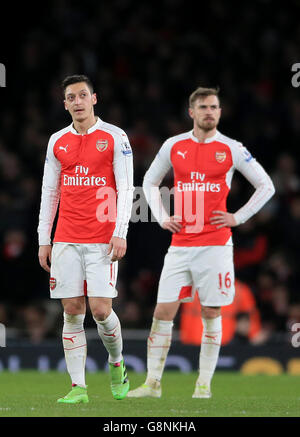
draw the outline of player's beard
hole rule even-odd
[[[208,119],[210,120],[204,120],[200,122],[197,123],[198,127],[199,128],[205,132],[208,132],[216,128],[218,123],[213,119]]]

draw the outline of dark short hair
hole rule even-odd
[[[209,96],[214,95],[216,95],[217,96],[219,101],[220,101],[219,96],[220,87],[211,88],[199,87],[190,95],[189,100],[189,106],[192,107],[197,99],[199,98],[202,99]]]
[[[65,95],[65,91],[66,89],[69,85],[81,82],[85,82],[90,90],[91,94],[93,94],[94,90],[93,84],[92,83],[90,79],[85,75],[72,75],[68,76],[62,81],[61,86],[63,94],[64,97]]]

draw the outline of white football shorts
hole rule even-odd
[[[50,294],[51,298],[66,298],[77,297],[86,295],[90,297],[102,297],[113,298],[117,296],[116,284],[118,267],[118,262],[111,262],[111,254],[108,256],[108,244],[94,244],[54,243],[52,248],[50,278]]]
[[[194,298],[195,292],[198,292],[200,303],[204,306],[226,306],[233,302],[235,292],[234,279],[233,252],[233,246],[214,246],[184,247],[170,246],[168,251],[165,257],[164,264],[159,283],[157,301],[158,303],[173,302],[177,301],[186,302],[191,302]]]

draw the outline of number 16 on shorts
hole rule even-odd
[[[232,280],[231,277],[230,272],[225,272],[227,273],[218,273],[218,281],[219,289],[221,294],[227,297],[229,296],[229,292],[231,288],[232,284]]]

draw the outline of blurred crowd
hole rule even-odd
[[[296,158],[300,139],[300,93],[291,84],[291,65],[297,61],[300,33],[297,21],[299,6],[293,1],[286,10],[269,1],[240,2],[238,9],[227,7],[227,2],[215,0],[200,14],[194,10],[193,2],[162,0],[155,8],[153,3],[124,0],[85,2],[55,0],[41,13],[37,22],[32,20],[18,41],[12,62],[7,64],[7,84],[5,104],[1,107],[0,128],[0,266],[1,273],[0,321],[35,342],[56,335],[62,319],[60,302],[49,300],[49,277],[39,266],[37,255],[37,230],[42,175],[48,139],[54,133],[71,122],[63,106],[60,83],[65,76],[71,74],[86,74],[92,79],[99,100],[95,111],[101,118],[122,128],[127,132],[134,152],[135,186],[141,186],[144,174],[163,141],[168,137],[191,129],[191,121],[187,115],[188,97],[197,86],[221,86],[222,119],[219,128],[222,133],[243,142],[271,176],[276,188],[276,195],[256,216],[234,231],[236,277],[251,288],[261,320],[261,342],[268,341],[280,334],[288,333],[292,324],[300,321],[300,275],[298,266],[300,255],[300,175]],[[155,303],[159,277],[171,235],[154,223],[131,223],[128,235],[128,253],[120,264],[118,287],[119,295],[114,304],[124,328],[149,328]],[[239,175],[235,174],[228,203],[228,211],[234,212],[247,201],[254,189]],[[87,326],[95,326],[89,312],[86,319]]]

